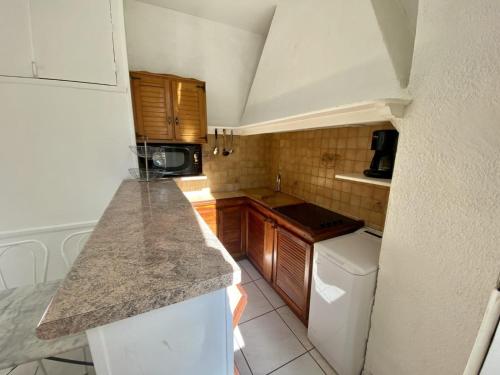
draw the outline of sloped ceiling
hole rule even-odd
[[[195,16],[226,24],[262,35],[266,35],[269,29],[277,2],[279,0],[139,0],[142,2],[167,8]]]
[[[342,0],[280,0],[277,7],[250,92],[242,119],[241,125],[253,125],[313,112],[386,98],[406,100],[407,96],[406,85],[410,67],[413,44],[410,37],[387,38],[391,32],[399,35],[403,26],[403,31],[408,31],[404,20],[398,17],[404,13],[397,0],[348,1]],[[374,9],[371,2],[381,5]],[[381,10],[382,17],[378,17],[377,10]],[[384,22],[384,29],[379,25]],[[400,9],[399,14],[394,8]]]

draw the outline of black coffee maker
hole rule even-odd
[[[374,131],[372,137],[371,150],[375,150],[375,153],[370,165],[370,168],[364,171],[364,175],[370,177],[390,179],[392,177],[398,138],[398,130],[377,130],[379,131]]]

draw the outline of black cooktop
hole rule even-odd
[[[301,203],[303,204],[298,204],[279,207],[274,208],[274,210],[314,232],[316,232],[337,227],[354,225],[358,227],[361,226],[360,222],[310,203]]]

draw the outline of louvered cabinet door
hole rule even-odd
[[[263,264],[265,243],[266,221],[266,217],[251,207],[247,211],[247,256],[257,269],[262,273],[264,262]]]
[[[236,259],[241,258],[244,254],[244,247],[245,211],[244,206],[238,204],[237,206],[223,207],[217,209],[218,237],[230,254]]]
[[[274,224],[269,218],[250,206],[247,209],[246,244],[247,252],[247,256],[256,268],[263,276],[267,281],[271,282],[272,278],[273,251],[274,241]]]
[[[306,323],[308,315],[309,290],[312,254],[312,245],[304,241],[297,236],[281,227],[277,227],[276,232],[275,258],[274,269],[274,279],[273,283],[276,290],[287,300],[288,304],[301,319]]]
[[[172,81],[173,101],[173,106],[175,126],[175,140],[180,141],[194,143],[207,143],[207,123],[206,106],[205,87],[203,82],[198,82],[178,80]]]
[[[167,78],[131,73],[132,92],[135,124],[136,135],[139,137],[146,137],[151,140],[174,140],[172,103],[171,92],[171,81]]]

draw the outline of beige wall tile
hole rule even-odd
[[[209,135],[209,143],[203,146],[203,158],[204,172],[208,177],[208,184],[212,191],[227,191],[257,187],[274,187],[275,176],[280,171],[282,178],[282,191],[343,214],[365,220],[366,224],[382,231],[385,219],[389,192],[388,188],[338,180],[334,179],[335,174],[341,172],[361,172],[369,167],[373,154],[370,148],[372,131],[393,128],[389,123],[371,126],[349,127],[282,133],[234,137],[233,154],[227,157],[220,155],[214,156],[212,152],[215,140],[213,135]],[[222,149],[222,139],[219,137],[219,148]]]

